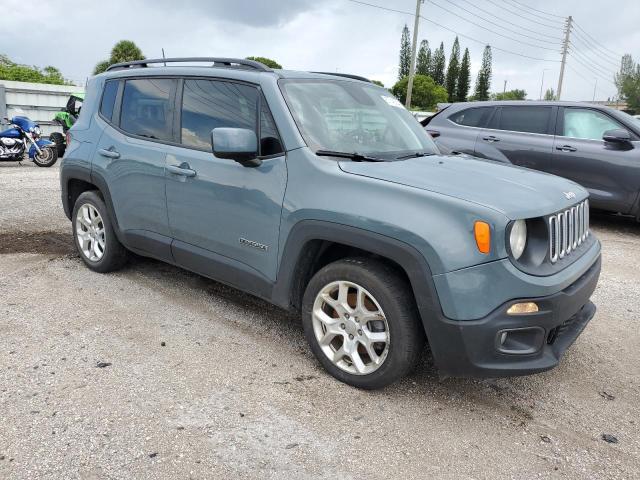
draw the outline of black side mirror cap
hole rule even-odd
[[[602,139],[606,142],[615,143],[629,143],[631,140],[631,135],[627,130],[623,129],[613,129],[604,132]]]

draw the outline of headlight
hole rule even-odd
[[[41,135],[41,131],[39,127],[37,125],[36,127],[33,127],[29,130],[33,133],[32,134],[39,137]]]
[[[526,246],[527,238],[527,231],[526,222],[523,220],[517,220],[513,225],[511,229],[510,236],[510,246],[511,252],[513,256],[516,260],[520,258],[524,251]]]

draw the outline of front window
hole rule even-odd
[[[281,88],[295,121],[305,141],[314,151],[323,150],[364,154],[386,159],[394,159],[400,156],[417,153],[432,154],[438,153],[437,147],[415,118],[389,93],[376,86],[346,81],[317,79],[305,80],[281,80]]]
[[[605,132],[609,130],[623,128],[622,126],[607,115],[595,110],[590,109],[572,108],[565,108],[564,113],[563,136],[581,139],[597,140],[601,140]]]

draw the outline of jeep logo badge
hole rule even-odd
[[[566,192],[563,192],[563,193],[568,200],[573,199],[577,196],[576,195],[574,192],[570,191]]]

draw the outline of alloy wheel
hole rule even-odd
[[[76,234],[80,250],[87,259],[93,262],[99,261],[104,256],[106,242],[105,237],[105,226],[102,218],[97,209],[92,205],[87,203],[82,205],[78,210],[76,218]]]
[[[390,342],[389,326],[383,310],[372,294],[363,287],[355,283],[346,281],[335,281],[327,285],[316,295],[312,311],[312,321],[315,337],[322,351],[331,362],[342,370],[355,375],[365,375],[373,373],[381,367],[388,355]]]

